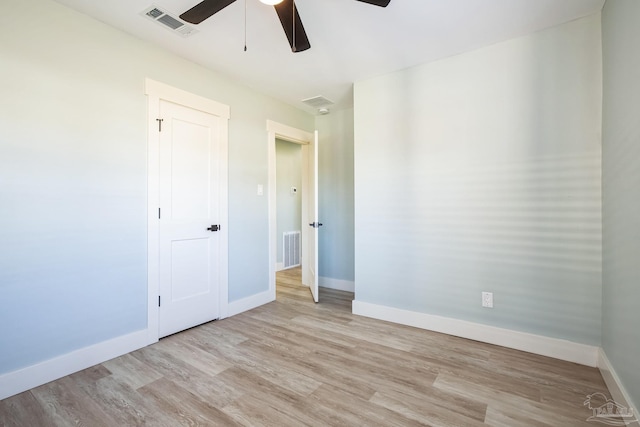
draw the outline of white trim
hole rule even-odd
[[[273,296],[269,290],[235,301],[228,304],[228,316],[230,317],[244,312],[258,307],[262,305],[266,304],[275,300],[275,296]]]
[[[145,78],[145,94],[151,97],[155,97],[205,112],[228,120],[230,117],[230,107],[224,104],[212,100],[165,84],[148,78]]]
[[[222,226],[219,232],[220,251],[219,314],[220,320],[228,316],[228,173],[228,121],[230,117],[230,107],[220,103],[148,78],[145,78],[145,93],[148,97],[148,187],[147,191],[148,207],[147,221],[148,265],[148,311],[148,345],[159,340],[159,315],[158,311],[159,279],[159,223],[157,210],[159,206],[159,150],[160,136],[158,132],[156,118],[160,117],[160,101],[163,100],[201,111],[221,118],[219,128],[220,180],[219,195],[222,207],[220,211],[220,222]]]
[[[311,232],[309,227],[307,227],[307,221],[310,216],[309,207],[309,199],[312,195],[311,178],[310,161],[311,151],[308,145],[303,145],[301,151],[301,175],[302,179],[301,200],[301,238],[300,242],[301,246],[301,266],[302,272],[301,277],[303,285],[309,285],[309,263],[312,262],[310,254],[310,246],[309,242]]]
[[[21,369],[0,375],[0,400],[63,377],[141,348],[147,345],[147,329],[136,332],[91,345]]]
[[[295,265],[287,267],[283,267],[279,270],[276,271],[284,271],[292,269],[299,268],[301,267],[301,264],[297,264],[299,265]],[[283,265],[281,264],[280,264],[281,266]]]
[[[637,419],[640,415],[637,407],[627,393],[625,388],[606,355],[604,349],[600,348],[598,352],[598,367],[608,389],[611,394],[611,398],[617,403],[633,410],[633,411]],[[638,422],[634,422],[626,425],[638,426]]]
[[[225,160],[219,163],[219,200],[223,203],[222,207],[219,211],[220,223],[225,225],[219,230],[220,234],[219,239],[220,247],[224,249],[219,252],[219,260],[221,268],[219,272],[219,281],[220,285],[219,294],[219,320],[228,317],[228,276],[229,262],[228,258],[229,254],[229,216],[228,209],[229,203],[228,162],[228,129],[229,111],[227,106],[227,117],[221,116],[219,132],[219,152],[220,158]]]
[[[597,367],[598,347],[573,342],[566,340],[548,337],[456,319],[422,313],[353,300],[352,308],[353,314],[364,316],[429,330],[519,350],[593,367]]]
[[[283,264],[284,263],[276,263],[276,267],[275,268],[276,272],[283,271],[284,271],[301,267],[301,264],[290,266],[285,268]]]
[[[267,137],[268,169],[268,224],[269,228],[268,239],[269,290],[270,298],[267,302],[275,300],[276,296],[277,247],[277,210],[276,187],[276,138],[302,145],[302,174],[303,180],[301,192],[302,196],[302,219],[307,218],[307,207],[306,198],[309,194],[308,184],[305,179],[308,173],[308,147],[313,141],[314,134],[273,121],[268,119],[266,123]],[[307,241],[307,227],[302,227],[301,234],[301,242]],[[308,257],[303,243],[301,262],[305,263]]]
[[[276,215],[277,209],[276,186],[276,135],[275,131],[270,130],[269,121],[267,121],[268,176],[267,188],[268,192],[267,200],[268,206],[268,248],[269,282],[269,291],[271,300],[275,300],[276,296],[276,272],[275,265],[277,258],[277,222]]]
[[[148,129],[147,133],[148,137],[147,180],[147,280],[148,289],[147,294],[148,299],[147,308],[147,319],[148,344],[159,341],[159,312],[158,307],[159,283],[159,225],[157,208],[160,206],[159,197],[159,137],[154,119],[160,116],[160,97],[155,95],[148,95]],[[150,256],[152,248],[156,248],[156,256]]]
[[[302,130],[279,123],[271,120],[267,120],[267,130],[269,133],[273,132],[277,138],[303,145],[311,144],[315,135],[313,133]]]
[[[355,282],[351,281],[319,276],[319,286],[321,287],[343,291],[350,292],[355,292]]]

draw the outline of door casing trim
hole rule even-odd
[[[308,248],[304,242],[308,242],[308,229],[304,223],[308,217],[308,198],[310,193],[309,182],[309,149],[312,145],[314,140],[314,134],[309,132],[276,122],[268,119],[266,125],[268,137],[267,141],[268,147],[268,213],[269,235],[268,241],[269,265],[269,293],[271,302],[276,299],[276,273],[277,251],[277,224],[276,171],[276,138],[301,145],[302,151],[301,157],[302,165],[302,187],[301,191],[302,205],[302,217],[303,223],[301,229],[302,253],[303,273],[305,270],[304,266],[308,259]]]
[[[158,306],[159,284],[159,221],[158,217],[159,199],[159,146],[160,138],[156,119],[160,118],[160,99],[220,117],[219,142],[220,170],[220,223],[222,227],[220,231],[220,258],[219,309],[220,319],[228,317],[228,121],[230,117],[230,107],[209,99],[168,85],[148,78],[145,81],[145,94],[148,98],[148,131],[147,208],[147,234],[148,256],[147,274],[148,288],[148,310],[147,333],[148,345],[157,342],[159,338],[159,311]]]

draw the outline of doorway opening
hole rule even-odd
[[[294,185],[288,185],[289,197],[300,199],[300,263],[302,283],[310,289],[314,301],[318,303],[317,246],[317,184],[317,132],[314,134],[271,121],[267,121],[268,141],[268,163],[269,225],[269,291],[272,299],[276,300],[276,273],[279,269],[278,252],[279,247],[278,240],[284,237],[278,233],[277,141],[285,147],[285,143],[294,144],[298,146],[300,162],[300,189]],[[291,194],[295,191],[295,196]]]
[[[276,272],[301,266],[302,246],[303,242],[301,236],[302,224],[302,147],[303,146],[276,138],[276,195],[277,253]]]
[[[277,235],[276,239],[277,247],[276,278],[276,299],[287,298],[302,293],[304,299],[308,299],[308,293],[303,291],[305,287],[302,282],[302,247],[306,242],[302,241],[301,232],[303,224],[302,217],[302,145],[276,138],[276,213]]]

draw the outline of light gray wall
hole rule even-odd
[[[277,224],[277,263],[283,263],[283,233],[291,231],[301,231],[301,220],[302,174],[302,154],[301,145],[276,139],[276,198],[277,210],[276,214]],[[291,187],[297,187],[297,192],[295,195],[291,194]]]
[[[5,4],[0,32],[0,237],[0,374],[7,372],[146,327],[147,311],[146,185],[147,177],[147,100],[144,94],[144,78],[148,77],[231,106],[229,128],[229,296],[230,302],[268,290],[268,220],[267,197],[256,196],[257,184],[267,185],[267,118],[312,132],[315,117],[244,87],[203,68],[49,0],[9,0]]]
[[[350,281],[354,281],[354,228],[353,133],[353,108],[333,111],[328,115],[316,117],[316,127],[319,132],[319,218],[323,225],[319,233],[319,273],[321,277]]]
[[[601,279],[601,58],[600,15],[593,15],[558,27],[439,61],[355,83],[355,262],[356,300],[364,302],[455,318],[594,345],[600,345]],[[481,291],[494,292],[495,309],[481,308]]]
[[[602,347],[636,407],[640,404],[640,365],[638,358],[640,351],[640,310],[638,306],[640,299],[640,52],[637,44],[640,39],[640,2],[633,0],[606,1],[602,16],[603,50],[603,88],[604,92],[603,115],[603,282]]]

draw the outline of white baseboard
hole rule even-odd
[[[443,333],[515,349],[593,367],[597,367],[599,347],[587,345],[570,341],[490,326],[462,320],[416,312],[354,300],[352,306],[353,314],[364,316]]]
[[[148,331],[146,329],[92,345],[15,371],[0,375],[0,400],[90,367],[149,345]]]
[[[296,268],[301,267],[301,264],[294,265],[292,266],[286,267],[285,268],[283,263],[276,263],[275,270],[277,272],[292,269]]]
[[[640,418],[640,414],[636,405],[631,399],[625,389],[619,377],[608,359],[604,350],[600,347],[598,354],[598,367],[607,386],[611,394],[611,397],[615,402],[632,410],[636,417],[636,419]],[[627,423],[627,426],[639,426],[638,420],[631,423]]]
[[[260,306],[268,303],[274,301],[274,294],[270,291],[266,291],[261,293],[257,294],[232,302],[228,303],[228,317],[233,316]]]
[[[351,281],[320,276],[318,279],[319,286],[332,289],[350,292],[355,292],[355,282]]]

